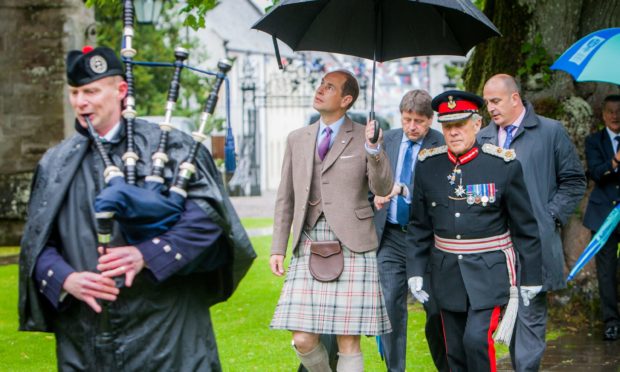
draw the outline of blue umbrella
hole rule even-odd
[[[581,82],[587,81],[604,82],[620,85],[620,70],[616,66],[620,59],[620,28],[617,27],[600,30],[590,34],[576,42],[566,51],[560,56],[550,68],[553,70],[561,70],[567,72],[573,76],[576,81]]]
[[[572,280],[575,276],[587,263],[605,244],[612,232],[613,232],[620,221],[620,204],[612,210],[590,242],[579,257],[575,265],[568,275],[567,280],[568,281]]]
[[[376,341],[379,353],[382,361],[383,361],[385,357],[385,353],[381,338],[381,336],[376,336]]]

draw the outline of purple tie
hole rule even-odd
[[[320,143],[318,147],[318,154],[321,160],[322,161],[323,161],[330,147],[331,135],[332,130],[328,127],[326,127],[324,131],[325,131],[326,135],[325,136]]]

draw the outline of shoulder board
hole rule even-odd
[[[447,152],[447,146],[445,145],[443,146],[426,149],[422,149],[418,154],[418,161],[423,161],[428,158],[437,155],[442,154]]]
[[[496,146],[489,143],[487,143],[482,146],[482,151],[488,154],[501,158],[506,162],[512,161],[512,160],[516,159],[516,152],[511,149],[505,149],[501,147]]]

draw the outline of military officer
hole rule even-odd
[[[423,302],[429,297],[422,289],[424,271],[430,263],[432,292],[439,306],[444,325],[449,368],[453,371],[474,371],[495,370],[495,355],[493,333],[497,328],[496,339],[505,343],[510,343],[518,304],[516,253],[521,264],[521,295],[525,303],[540,291],[542,282],[540,241],[537,226],[524,180],[521,166],[512,150],[506,150],[490,144],[478,145],[475,139],[482,120],[478,112],[483,103],[482,98],[470,93],[452,90],[441,94],[433,99],[432,106],[438,113],[438,120],[442,125],[446,146],[423,150],[419,154],[414,186],[410,221],[407,232],[408,245],[407,258],[408,282],[414,297]],[[501,308],[507,304],[502,324],[498,326]]]

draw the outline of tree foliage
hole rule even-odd
[[[197,30],[205,27],[205,19],[206,13],[214,8],[218,5],[219,0],[184,0],[182,7],[175,7],[177,15],[184,15],[183,26],[187,26]],[[98,9],[108,11],[122,9],[122,2],[117,0],[86,0],[86,5],[90,7],[94,6]],[[181,2],[177,0],[167,1],[166,4],[175,4]],[[117,12],[116,14],[121,14]]]
[[[180,46],[190,51],[189,60],[184,62],[189,65],[196,64],[191,62],[205,59],[206,53],[199,48],[197,40],[189,37],[189,30],[181,24],[178,7],[172,2],[166,2],[161,15],[155,25],[135,24],[134,30],[133,48],[137,50],[135,61],[175,62],[174,49]],[[142,116],[153,115],[163,115],[173,68],[167,67],[134,66],[135,93],[138,115]],[[100,0],[89,0],[89,4],[95,6],[95,16],[97,24],[97,43],[120,51],[122,38],[122,5],[120,1]],[[181,87],[179,100],[174,114],[181,116],[196,116],[196,109],[197,103],[203,101],[204,92],[208,90],[209,77],[184,69],[181,78]],[[193,22],[201,18],[204,26],[204,16],[207,10],[212,9],[207,3],[217,3],[214,1],[191,1],[184,7],[195,6],[196,17]]]

